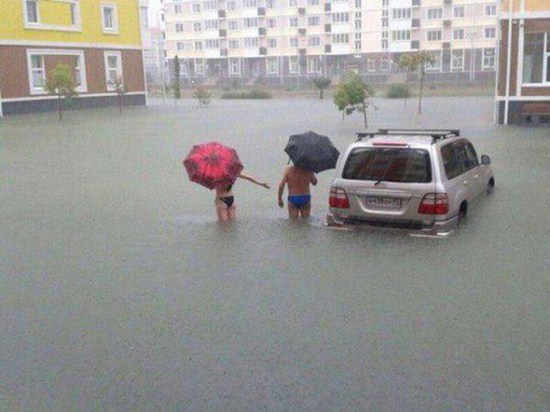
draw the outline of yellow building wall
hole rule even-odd
[[[550,0],[524,0],[525,4],[525,8],[524,11],[529,12],[540,12],[544,11],[549,12],[550,10]],[[512,1],[513,12],[517,12],[521,11],[520,4],[521,6],[521,0],[502,0],[501,5],[501,10],[506,13],[509,11],[510,5],[510,1]]]
[[[139,8],[138,0],[80,0],[80,11],[81,31],[69,31],[34,29],[25,28],[24,21],[23,0],[0,0],[0,40],[38,41],[45,42],[91,43],[124,45],[140,47],[141,43]],[[44,24],[70,27],[71,16],[68,3],[55,0],[38,0],[39,8],[40,23]],[[102,22],[101,7],[102,3],[117,5],[118,34],[105,34],[102,30]]]

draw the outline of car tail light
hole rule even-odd
[[[443,215],[447,214],[449,210],[449,204],[448,195],[445,193],[429,193],[424,196],[421,203],[418,208],[418,213],[420,214]]]
[[[350,208],[349,200],[345,191],[341,188],[335,187],[331,187],[330,192],[329,203],[330,207],[344,209]]]

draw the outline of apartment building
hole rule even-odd
[[[125,104],[145,104],[145,90],[140,31],[140,12],[138,0],[0,0],[0,90],[0,115],[7,114],[55,110],[56,100],[45,91],[46,82],[58,64],[65,64],[71,68],[79,96],[75,101],[75,108],[95,107],[116,104],[113,82],[121,78],[129,90]]]
[[[461,78],[468,80],[494,76],[498,5],[497,0],[227,0],[165,0],[167,57],[171,60],[177,55],[180,60],[182,76],[194,79],[263,78],[277,82],[300,77],[335,76],[352,69],[374,80],[385,81],[402,54],[425,49],[434,55],[434,62],[429,71],[432,78]]]
[[[166,66],[166,52],[164,46],[165,31],[164,22],[164,16],[161,9],[149,7],[149,0],[140,0],[141,14],[142,39],[144,64],[146,75],[146,80],[147,84],[161,84],[165,76]]]
[[[503,0],[501,6],[500,26],[501,32],[501,38],[499,58],[499,71],[496,97],[497,103],[497,121],[502,124],[515,123],[543,123],[550,124],[550,0]]]

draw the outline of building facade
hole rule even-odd
[[[434,55],[434,63],[428,70],[432,78],[473,80],[494,77],[498,6],[498,0],[225,0],[165,0],[167,57],[171,60],[177,55],[180,59],[182,77],[212,81],[222,78],[243,78],[253,80],[260,77],[277,82],[301,77],[334,76],[351,69],[373,80],[387,81],[395,63],[402,54],[425,49]]]
[[[113,84],[114,80],[122,80],[129,90],[124,104],[145,104],[145,85],[140,30],[140,8],[137,0],[0,0],[0,88],[0,100],[1,114],[22,113],[55,110],[56,100],[46,93],[45,84],[57,65],[62,64],[69,66],[77,86],[78,97],[75,101],[75,107],[94,107],[115,104],[116,100]]]
[[[146,84],[159,85],[165,80],[167,63],[166,62],[166,53],[164,45],[165,32],[164,21],[162,10],[149,9],[149,0],[140,0],[142,23],[141,22],[144,65],[146,74]]]
[[[499,59],[499,72],[496,98],[497,102],[497,121],[502,124],[515,123],[545,123],[550,124],[550,0],[503,0],[500,24],[501,36]]]

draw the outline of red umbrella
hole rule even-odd
[[[243,166],[236,151],[218,142],[212,142],[193,146],[193,147],[183,162],[189,177],[191,181],[202,185],[210,189],[220,186],[226,186],[234,183],[243,168]]]

